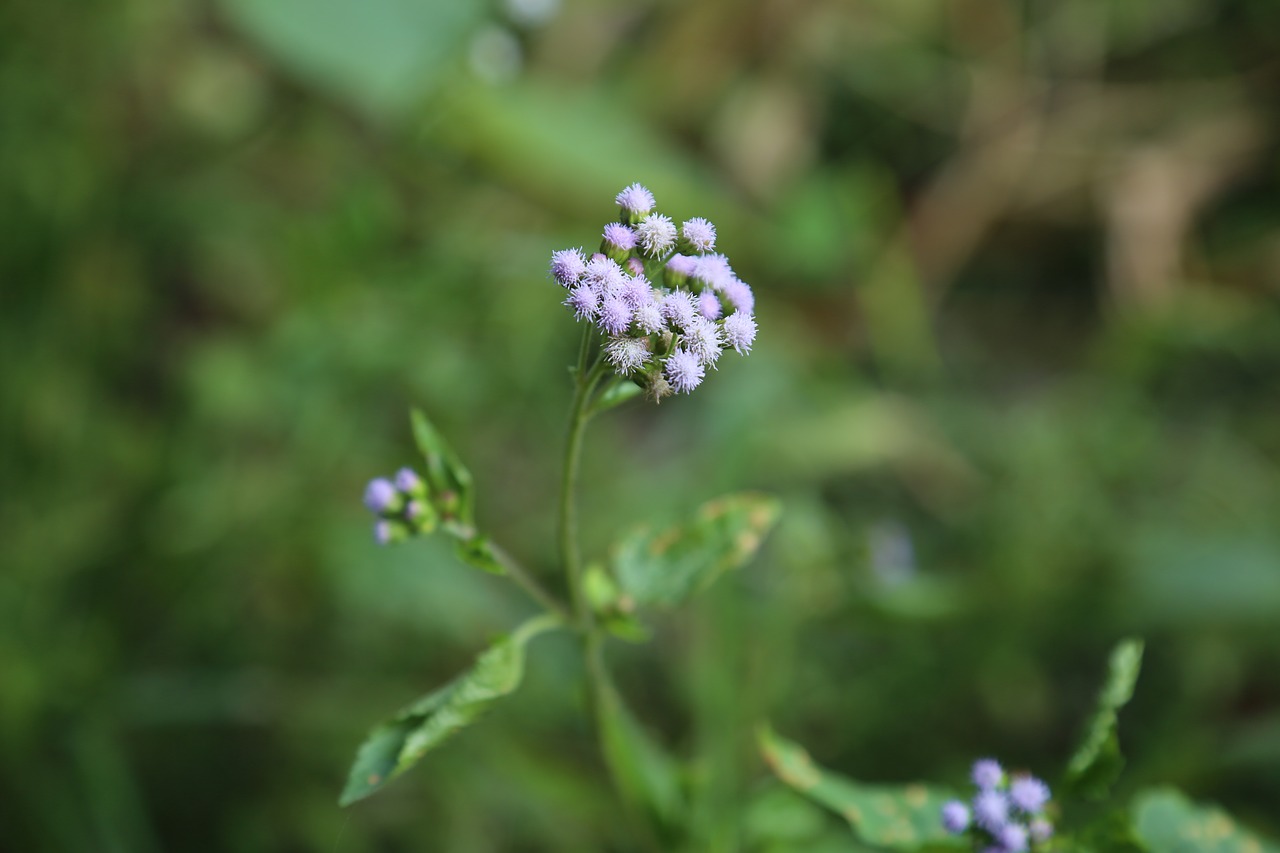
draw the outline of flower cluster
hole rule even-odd
[[[1054,830],[1044,812],[1050,799],[1050,790],[1044,782],[1027,774],[1008,775],[993,759],[981,759],[973,765],[971,778],[977,790],[969,804],[956,800],[945,803],[941,811],[943,827],[952,834],[968,834],[981,853],[1025,853],[1048,841]]]
[[[707,368],[714,369],[723,351],[730,348],[743,355],[749,352],[756,337],[752,288],[736,276],[725,255],[715,253],[716,229],[712,223],[700,217],[688,218],[678,229],[672,219],[655,211],[653,193],[636,183],[618,193],[619,220],[605,225],[599,250],[589,257],[579,248],[554,252],[550,265],[551,276],[566,289],[565,305],[572,309],[577,319],[592,322],[604,336],[604,359],[619,374],[646,388],[655,401],[676,392],[689,393],[703,381]]]
[[[427,486],[414,470],[406,467],[399,470],[393,478],[377,477],[368,483],[364,495],[364,504],[377,518],[374,527],[375,540],[380,544],[402,541],[417,533],[429,532],[435,526],[436,514],[429,500]]]

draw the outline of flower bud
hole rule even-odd
[[[364,504],[372,512],[376,514],[390,514],[398,512],[403,508],[404,499],[390,480],[383,478],[376,478],[368,483],[364,495]]]

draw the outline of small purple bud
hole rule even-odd
[[[633,311],[624,299],[618,295],[612,295],[605,298],[600,305],[597,321],[602,330],[611,335],[618,335],[625,331],[630,324],[632,319]]]
[[[625,375],[640,369],[648,359],[650,355],[646,338],[614,337],[606,344],[604,350],[605,359],[613,366],[618,373]]]
[[[648,213],[654,208],[656,202],[652,193],[639,183],[633,183],[616,195],[616,203],[625,211],[634,217],[638,217]]]
[[[1021,775],[1013,778],[1009,786],[1009,797],[1013,805],[1018,809],[1029,814],[1040,812],[1050,799],[1050,790],[1044,782],[1032,776]]]
[[[712,290],[703,290],[698,297],[698,308],[701,314],[709,320],[718,320],[722,313],[722,306],[720,300]]]
[[[637,237],[634,231],[627,226],[619,223],[610,223],[604,227],[603,238],[605,243],[624,252],[630,252],[637,245]]]
[[[564,304],[573,309],[577,320],[594,318],[599,311],[600,299],[596,290],[591,284],[584,282],[572,288]]]
[[[749,354],[757,332],[757,326],[752,316],[738,310],[724,319],[723,328],[726,344],[732,347],[741,354]]]
[[[699,252],[709,252],[714,248],[716,236],[716,230],[713,224],[701,217],[696,217],[684,222],[682,226],[682,236],[691,246]]]
[[[385,478],[376,478],[368,483],[364,495],[364,504],[370,511],[380,514],[398,509],[402,499],[391,481]]]
[[[1012,823],[1005,826],[995,834],[1001,848],[1008,853],[1025,853],[1028,848],[1028,833],[1026,828],[1016,823]]]
[[[701,383],[705,375],[703,366],[697,357],[692,353],[682,348],[678,348],[668,357],[665,368],[665,377],[675,391],[683,393],[689,393]]]
[[[954,800],[944,804],[941,811],[941,820],[944,828],[948,833],[957,834],[965,832],[969,827],[971,819],[968,807],[962,802]]]
[[[397,489],[404,494],[413,495],[418,495],[424,490],[424,484],[420,477],[410,468],[405,467],[400,469],[395,476],[394,484]]]
[[[1005,794],[995,790],[982,790],[973,798],[973,813],[975,822],[984,829],[993,834],[999,832],[1008,822],[1009,803]]]
[[[394,535],[394,527],[391,521],[385,520],[380,520],[374,524],[374,537],[377,544],[384,546],[393,541]]]
[[[697,312],[692,296],[688,291],[674,291],[665,295],[661,305],[662,316],[676,328],[685,329],[693,323]]]
[[[576,283],[586,271],[586,261],[580,249],[566,249],[554,253],[550,265],[550,271],[555,280],[565,287],[569,287]]]
[[[971,773],[971,778],[975,786],[983,790],[994,789],[1002,783],[1005,774],[999,763],[992,759],[981,759],[974,763]]]
[[[656,257],[670,250],[676,241],[676,229],[671,219],[665,215],[657,214],[649,214],[636,225],[636,232],[641,247],[645,253],[651,257]]]
[[[1029,827],[1029,832],[1033,841],[1037,843],[1043,843],[1048,841],[1053,835],[1053,826],[1048,820],[1042,817],[1037,817],[1030,822]]]
[[[643,262],[638,258],[632,257],[627,260],[626,265],[628,271],[634,276],[638,277],[643,276],[645,271]]]

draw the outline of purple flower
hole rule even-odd
[[[605,345],[604,351],[605,359],[615,368],[617,372],[625,375],[641,368],[648,359],[650,355],[646,338],[614,337]]]
[[[380,520],[374,524],[374,537],[377,544],[385,546],[393,540],[394,532],[394,528],[391,522],[387,520]]]
[[[616,262],[601,255],[596,255],[587,263],[584,275],[586,282],[595,286],[599,293],[603,294],[611,289],[621,286],[625,277],[621,268]]]
[[[424,486],[423,482],[417,474],[411,469],[406,467],[400,469],[395,476],[394,485],[401,492],[407,494],[418,494],[422,491]]]
[[[406,518],[412,521],[416,521],[422,518],[426,513],[426,505],[423,501],[415,499],[416,500],[410,500],[406,506],[405,512]]]
[[[723,308],[720,301],[716,294],[710,290],[703,290],[698,297],[698,309],[703,316],[710,320],[716,320],[721,316]]]
[[[968,829],[971,819],[968,807],[960,801],[954,800],[944,804],[941,811],[941,820],[945,830],[950,833],[955,834],[963,833]]]
[[[627,270],[634,276],[643,276],[645,271],[643,262],[638,258],[632,257],[627,259]]]
[[[394,511],[399,508],[402,498],[391,481],[385,478],[377,478],[369,481],[364,494],[364,504],[370,511],[380,514],[385,512]]]
[[[678,348],[668,357],[665,368],[665,377],[675,391],[683,393],[689,393],[701,383],[705,375],[704,369],[698,358],[694,354],[683,348]]]
[[[651,211],[656,203],[653,194],[646,188],[638,183],[633,183],[616,195],[616,203],[626,211],[634,216],[641,216]]]
[[[610,223],[604,227],[603,238],[606,243],[624,252],[630,252],[637,245],[637,235],[632,229],[625,225],[618,223]]]
[[[598,324],[603,330],[612,335],[621,334],[631,323],[633,312],[631,308],[623,298],[617,294],[608,295],[601,303],[597,320]]]
[[[694,321],[686,328],[684,346],[697,357],[704,366],[714,367],[723,349],[723,344],[718,326],[714,323],[699,316],[695,316]]]
[[[675,327],[684,329],[693,323],[697,312],[692,296],[689,292],[677,290],[664,295],[661,305],[662,316]]]
[[[699,252],[708,252],[714,248],[716,236],[716,230],[713,224],[701,217],[696,217],[684,222],[682,226],[682,235],[687,242]]]
[[[652,291],[644,302],[636,307],[633,319],[637,326],[647,334],[655,334],[665,330],[665,323],[660,306],[660,302]]]
[[[737,311],[725,318],[723,322],[723,330],[726,344],[732,347],[741,354],[749,353],[757,332],[757,327],[752,315]]]
[[[749,314],[754,312],[754,296],[750,286],[738,279],[734,278],[722,284],[721,290],[728,300],[739,310]]]
[[[715,289],[720,290],[728,283],[737,279],[725,255],[715,254],[694,258],[695,268],[692,276]]]
[[[569,287],[576,283],[586,271],[586,261],[580,249],[566,249],[554,253],[550,265],[550,271],[555,280],[565,287]]]
[[[993,834],[998,832],[1004,827],[1008,820],[1009,804],[1005,794],[995,790],[982,790],[973,798],[973,814],[976,823],[984,829]]]
[[[1046,819],[1042,817],[1037,817],[1030,822],[1029,827],[1030,836],[1035,843],[1043,843],[1049,840],[1053,834],[1053,828],[1051,823]]]
[[[563,304],[573,309],[577,320],[594,318],[598,312],[600,305],[600,298],[594,286],[585,282],[573,287]]]
[[[656,257],[670,250],[676,241],[676,229],[671,219],[665,215],[657,214],[649,214],[636,225],[636,233],[643,251],[651,257]]]
[[[633,310],[651,299],[652,288],[647,280],[642,276],[632,276],[626,278],[619,290],[619,294]]]
[[[1028,848],[1028,833],[1026,828],[1019,824],[1013,823],[1005,826],[994,834],[1001,848],[1008,853],[1025,853]]]
[[[1004,773],[999,763],[992,759],[980,759],[972,766],[971,779],[976,786],[983,790],[991,790],[1000,785],[1004,777]]]
[[[1037,813],[1046,805],[1050,798],[1050,790],[1044,782],[1032,776],[1022,775],[1013,778],[1009,786],[1009,797],[1013,805],[1018,809],[1029,814]]]

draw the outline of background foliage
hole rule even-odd
[[[664,509],[668,522],[719,493],[749,487],[779,494],[785,512],[759,559],[657,630],[654,645],[611,648],[622,690],[666,745],[688,758],[696,850],[856,850],[838,818],[807,809],[769,775],[754,747],[755,727],[767,717],[824,766],[861,780],[959,782],[975,753],[1038,771],[1060,767],[1092,702],[1107,649],[1124,633],[1147,637],[1144,675],[1120,722],[1129,762],[1121,790],[1172,783],[1272,834],[1280,830],[1280,533],[1280,304],[1280,5],[1262,0],[796,0],[516,3],[307,0],[14,2],[0,8],[0,556],[0,832],[17,850],[629,850],[587,730],[573,644],[551,635],[533,647],[520,695],[375,798],[340,812],[335,799],[367,722],[444,683],[530,610],[516,592],[461,565],[441,540],[377,551],[358,499],[366,479],[415,459],[406,408],[422,405],[472,467],[484,527],[545,572],[553,560],[551,508],[576,332],[544,270],[551,249],[590,241],[619,187],[640,179],[673,215],[707,214],[759,301],[759,349],[688,399],[610,412],[588,436],[585,534],[597,560],[615,533]]]

